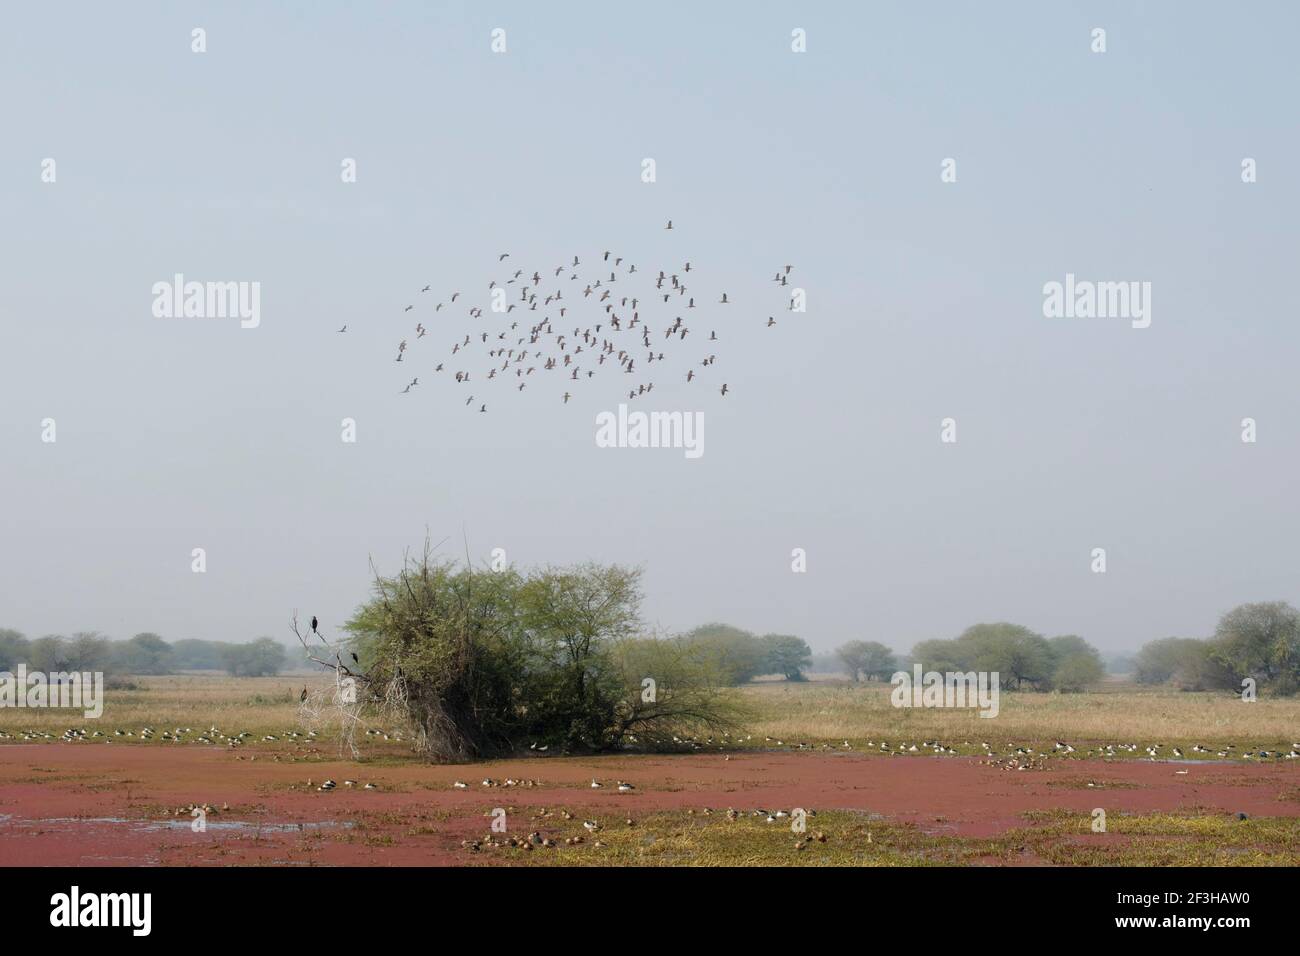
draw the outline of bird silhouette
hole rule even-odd
[[[471,292],[465,314],[480,327],[453,339],[449,352],[462,367],[453,375],[457,384],[468,383],[476,366],[486,381],[514,380],[516,395],[527,391],[525,378],[565,369],[570,383],[607,381],[611,367],[633,381],[627,393],[632,400],[653,394],[654,383],[645,379],[644,372],[661,363],[681,364],[688,385],[713,366],[718,356],[690,354],[691,330],[672,310],[672,292],[681,297],[686,309],[706,311],[713,307],[696,305],[701,292],[708,293],[710,283],[689,259],[682,264],[679,274],[657,266],[644,271],[621,250],[606,248],[599,255],[605,270],[597,273],[581,269],[582,255],[574,254],[562,258],[571,265],[544,265],[536,269],[512,268],[503,275],[488,275],[467,285],[495,299],[479,302]],[[411,351],[406,339],[400,340],[395,361],[428,361],[424,351]],[[563,289],[568,282],[578,282],[582,293],[577,302],[565,304]],[[500,289],[515,283],[520,293],[509,303],[500,302]],[[772,280],[783,286],[794,266],[777,267]],[[700,301],[731,305],[730,293],[714,287],[716,298]],[[575,386],[561,392],[562,404],[568,405],[576,394],[574,388],[593,388],[593,384]],[[529,321],[501,321],[496,315],[510,315],[520,308]],[[421,321],[414,326],[417,343],[429,335]],[[400,392],[407,396],[420,384],[417,375]],[[436,353],[430,365],[435,373],[445,370]],[[551,323],[557,318],[567,323],[566,330],[556,331]],[[706,342],[720,342],[717,329],[710,329]],[[455,289],[449,299],[456,304],[465,293]],[[632,354],[638,345],[645,350],[640,361]],[[652,347],[652,337],[665,344],[662,351]],[[729,384],[719,385],[720,397],[729,394]],[[418,291],[428,294],[435,283],[426,283]],[[511,255],[498,253],[497,264],[504,263]],[[673,230],[673,220],[667,218],[664,230]],[[440,312],[445,302],[439,301],[431,311]],[[475,404],[474,395],[464,401],[469,408]],[[486,413],[486,402],[479,402],[479,413]],[[766,326],[775,326],[775,318],[769,315]],[[682,279],[691,275],[692,290]]]

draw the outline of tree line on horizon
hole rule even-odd
[[[897,671],[909,671],[913,665],[920,665],[923,671],[950,672],[997,672],[1001,688],[1009,690],[1079,692],[1100,681],[1106,672],[1099,650],[1077,635],[1065,635],[1048,638],[1021,625],[1007,622],[974,624],[953,639],[932,639],[916,643],[910,655],[900,656],[879,642],[851,641],[837,649],[836,655],[851,680],[887,680]]]
[[[1048,638],[1021,625],[1004,622],[973,625],[956,638],[918,642],[910,655],[898,655],[882,642],[854,640],[837,648],[834,657],[853,682],[887,679],[918,662],[925,671],[999,671],[1002,687],[1015,690],[1078,692],[1101,681],[1107,671],[1100,652],[1080,636],[1068,635]],[[1183,690],[1242,690],[1244,679],[1254,678],[1259,689],[1284,697],[1300,691],[1300,612],[1286,602],[1245,603],[1224,614],[1210,638],[1162,638],[1145,643],[1132,659],[1132,678],[1141,684],[1173,686]]]
[[[170,642],[149,631],[125,640],[112,640],[97,632],[77,632],[69,637],[50,635],[30,640],[14,629],[0,629],[0,672],[14,669],[20,662],[37,671],[96,671],[119,675],[156,676],[188,671],[222,670],[233,676],[274,676],[286,668],[289,657],[284,646],[267,636],[243,643],[188,639]],[[739,628],[717,623],[703,625],[677,637],[718,670],[721,684],[735,686],[764,675],[778,675],[790,681],[803,681],[813,653],[805,641],[792,635],[772,634],[756,635]]]
[[[12,671],[21,663],[31,670],[49,673],[78,671],[100,672],[114,676],[135,675],[140,676],[163,675],[196,670],[222,670],[233,676],[273,676],[285,669],[288,659],[286,647],[268,636],[242,643],[187,639],[169,643],[157,634],[145,632],[124,640],[112,640],[97,632],[78,632],[69,636],[49,635],[31,640],[16,630],[0,628],[0,672]]]
[[[1067,635],[1048,638],[1024,626],[1006,622],[976,624],[955,638],[920,641],[907,656],[878,641],[852,640],[828,654],[815,657],[806,641],[793,635],[759,634],[715,621],[679,634],[673,639],[707,667],[719,685],[738,686],[772,674],[793,682],[805,681],[812,666],[833,663],[854,682],[882,681],[918,662],[926,671],[999,671],[1004,688],[1015,690],[1076,692],[1100,682],[1107,671],[1100,652],[1080,636]],[[1240,690],[1243,678],[1254,677],[1260,689],[1286,696],[1300,691],[1300,612],[1284,601],[1242,604],[1223,616],[1211,638],[1162,638],[1148,642],[1130,659],[1132,679],[1142,684],[1171,686],[1186,690]],[[268,636],[242,643],[190,639],[168,642],[150,631],[116,642],[95,631],[29,639],[14,629],[0,629],[0,671],[11,671],[20,663],[39,671],[98,671],[119,675],[164,675],[183,671],[220,670],[234,676],[274,676],[286,668],[290,659],[286,647]]]

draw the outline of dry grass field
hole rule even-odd
[[[1215,751],[1226,745],[1287,750],[1300,739],[1300,698],[1264,699],[1249,704],[1222,692],[1185,692],[1118,681],[1106,682],[1093,692],[1074,694],[1002,693],[998,717],[982,719],[975,710],[891,707],[888,685],[870,684],[855,686],[816,681],[805,684],[770,683],[748,686],[743,692],[758,713],[751,732],[757,737],[812,742],[837,742],[941,740],[962,752],[965,742],[1013,743],[1048,750],[1058,741],[1080,744],[1114,743],[1163,744],[1168,748],[1202,745]]]
[[[1183,692],[1111,680],[1092,692],[1077,694],[1002,693],[998,717],[982,719],[974,709],[896,708],[890,705],[888,685],[816,680],[805,683],[759,682],[735,691],[751,716],[727,746],[736,749],[785,749],[802,745],[841,747],[846,739],[855,750],[936,740],[961,753],[982,753],[984,741],[996,750],[1007,743],[1045,751],[1061,740],[1081,750],[1096,744],[1139,744],[1141,748],[1159,743],[1168,751],[1177,745],[1193,760],[1191,747],[1199,744],[1214,752],[1231,744],[1237,753],[1247,749],[1287,750],[1300,741],[1300,698],[1262,699],[1251,704],[1221,692]],[[262,743],[262,738],[316,730],[322,748],[336,740],[337,724],[325,713],[318,722],[303,719],[298,700],[302,687],[322,688],[320,677],[231,678],[212,674],[132,678],[135,689],[109,689],[102,718],[90,722],[74,711],[0,709],[0,731],[6,741],[49,740],[74,727],[105,738],[122,729],[136,736],[113,737],[119,742],[141,743],[138,733],[146,726],[156,731],[149,744],[172,744],[160,734],[188,728],[181,741],[190,742],[212,727],[229,736],[247,732],[246,747]],[[376,723],[372,727],[393,737],[405,736],[401,727]],[[400,753],[405,746],[384,750]]]

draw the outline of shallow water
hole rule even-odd
[[[52,825],[109,825],[128,826],[143,832],[167,830],[191,831],[193,819],[189,817],[163,821],[114,817],[97,817],[25,818],[15,819],[10,815],[0,815],[0,822],[23,828],[46,827]],[[209,820],[206,824],[206,830],[225,832],[252,832],[281,833],[340,828],[351,828],[353,823],[345,821],[330,821],[291,823],[261,823],[242,821],[217,821]]]

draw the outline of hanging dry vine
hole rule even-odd
[[[331,715],[338,720],[340,757],[346,754],[357,760],[361,755],[357,734],[368,729],[367,714],[377,715],[385,721],[405,724],[407,715],[407,690],[401,674],[385,683],[378,683],[360,669],[355,654],[351,654],[355,665],[344,664],[342,652],[313,626],[310,634],[319,640],[323,648],[314,647],[300,629],[296,608],[292,615],[290,628],[312,662],[333,673],[334,681],[332,686],[305,692],[300,699],[299,718],[307,728],[325,725]]]

